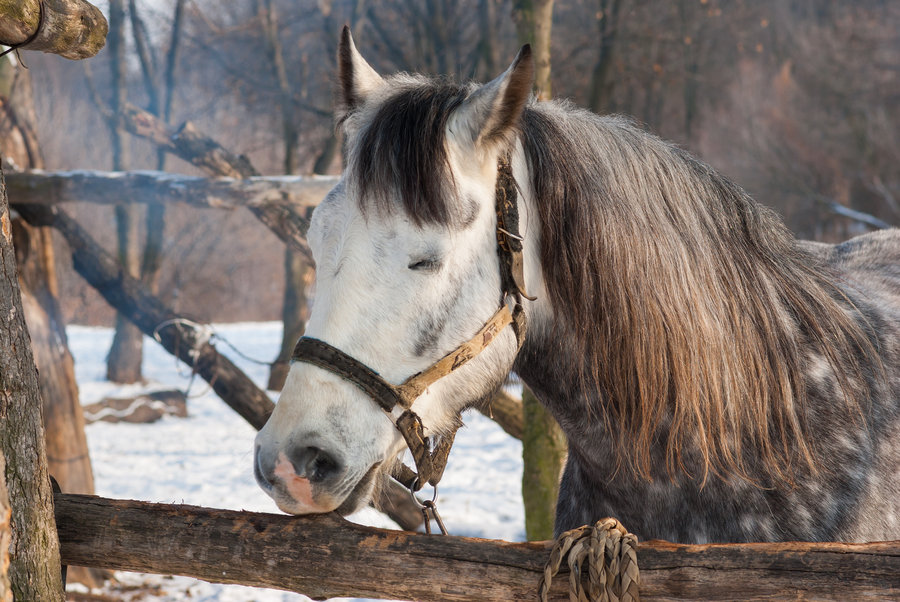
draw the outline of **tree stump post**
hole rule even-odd
[[[20,294],[12,238],[12,231],[4,178],[0,167],[0,448],[6,460],[5,476],[10,495],[12,532],[10,580],[15,600],[63,601],[64,597],[59,550],[43,433],[40,389]]]

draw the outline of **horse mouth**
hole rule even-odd
[[[371,467],[356,484],[350,493],[344,500],[334,511],[342,516],[346,516],[358,510],[371,498],[375,488],[376,476],[380,473],[381,462],[377,462]]]

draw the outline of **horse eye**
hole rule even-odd
[[[407,266],[410,270],[423,271],[435,271],[440,268],[441,262],[435,257],[429,257],[411,263]]]

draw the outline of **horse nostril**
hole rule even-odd
[[[339,462],[332,456],[320,448],[313,446],[301,446],[294,449],[291,454],[291,460],[298,476],[306,477],[313,482],[325,480],[339,472],[340,468]]]
[[[260,452],[260,448],[257,444],[255,448],[255,456],[253,464],[254,472],[254,476],[258,484],[265,490],[271,490],[274,471],[273,466],[264,467],[263,464],[265,461],[263,456]]]

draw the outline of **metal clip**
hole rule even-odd
[[[429,509],[433,518],[436,522],[442,535],[448,535],[448,532],[438,512],[436,504],[433,501],[429,500],[423,503],[422,508],[423,516],[425,520],[425,529],[427,534],[431,534],[431,529],[429,517]]]
[[[436,502],[438,495],[437,485],[434,485],[434,491],[432,499],[422,502],[416,497],[414,487],[418,480],[417,478],[410,490],[411,496],[414,502],[420,509],[423,515],[425,532],[427,534],[432,534],[431,523],[432,518],[436,522],[442,535],[448,535],[448,532],[437,509]]]

